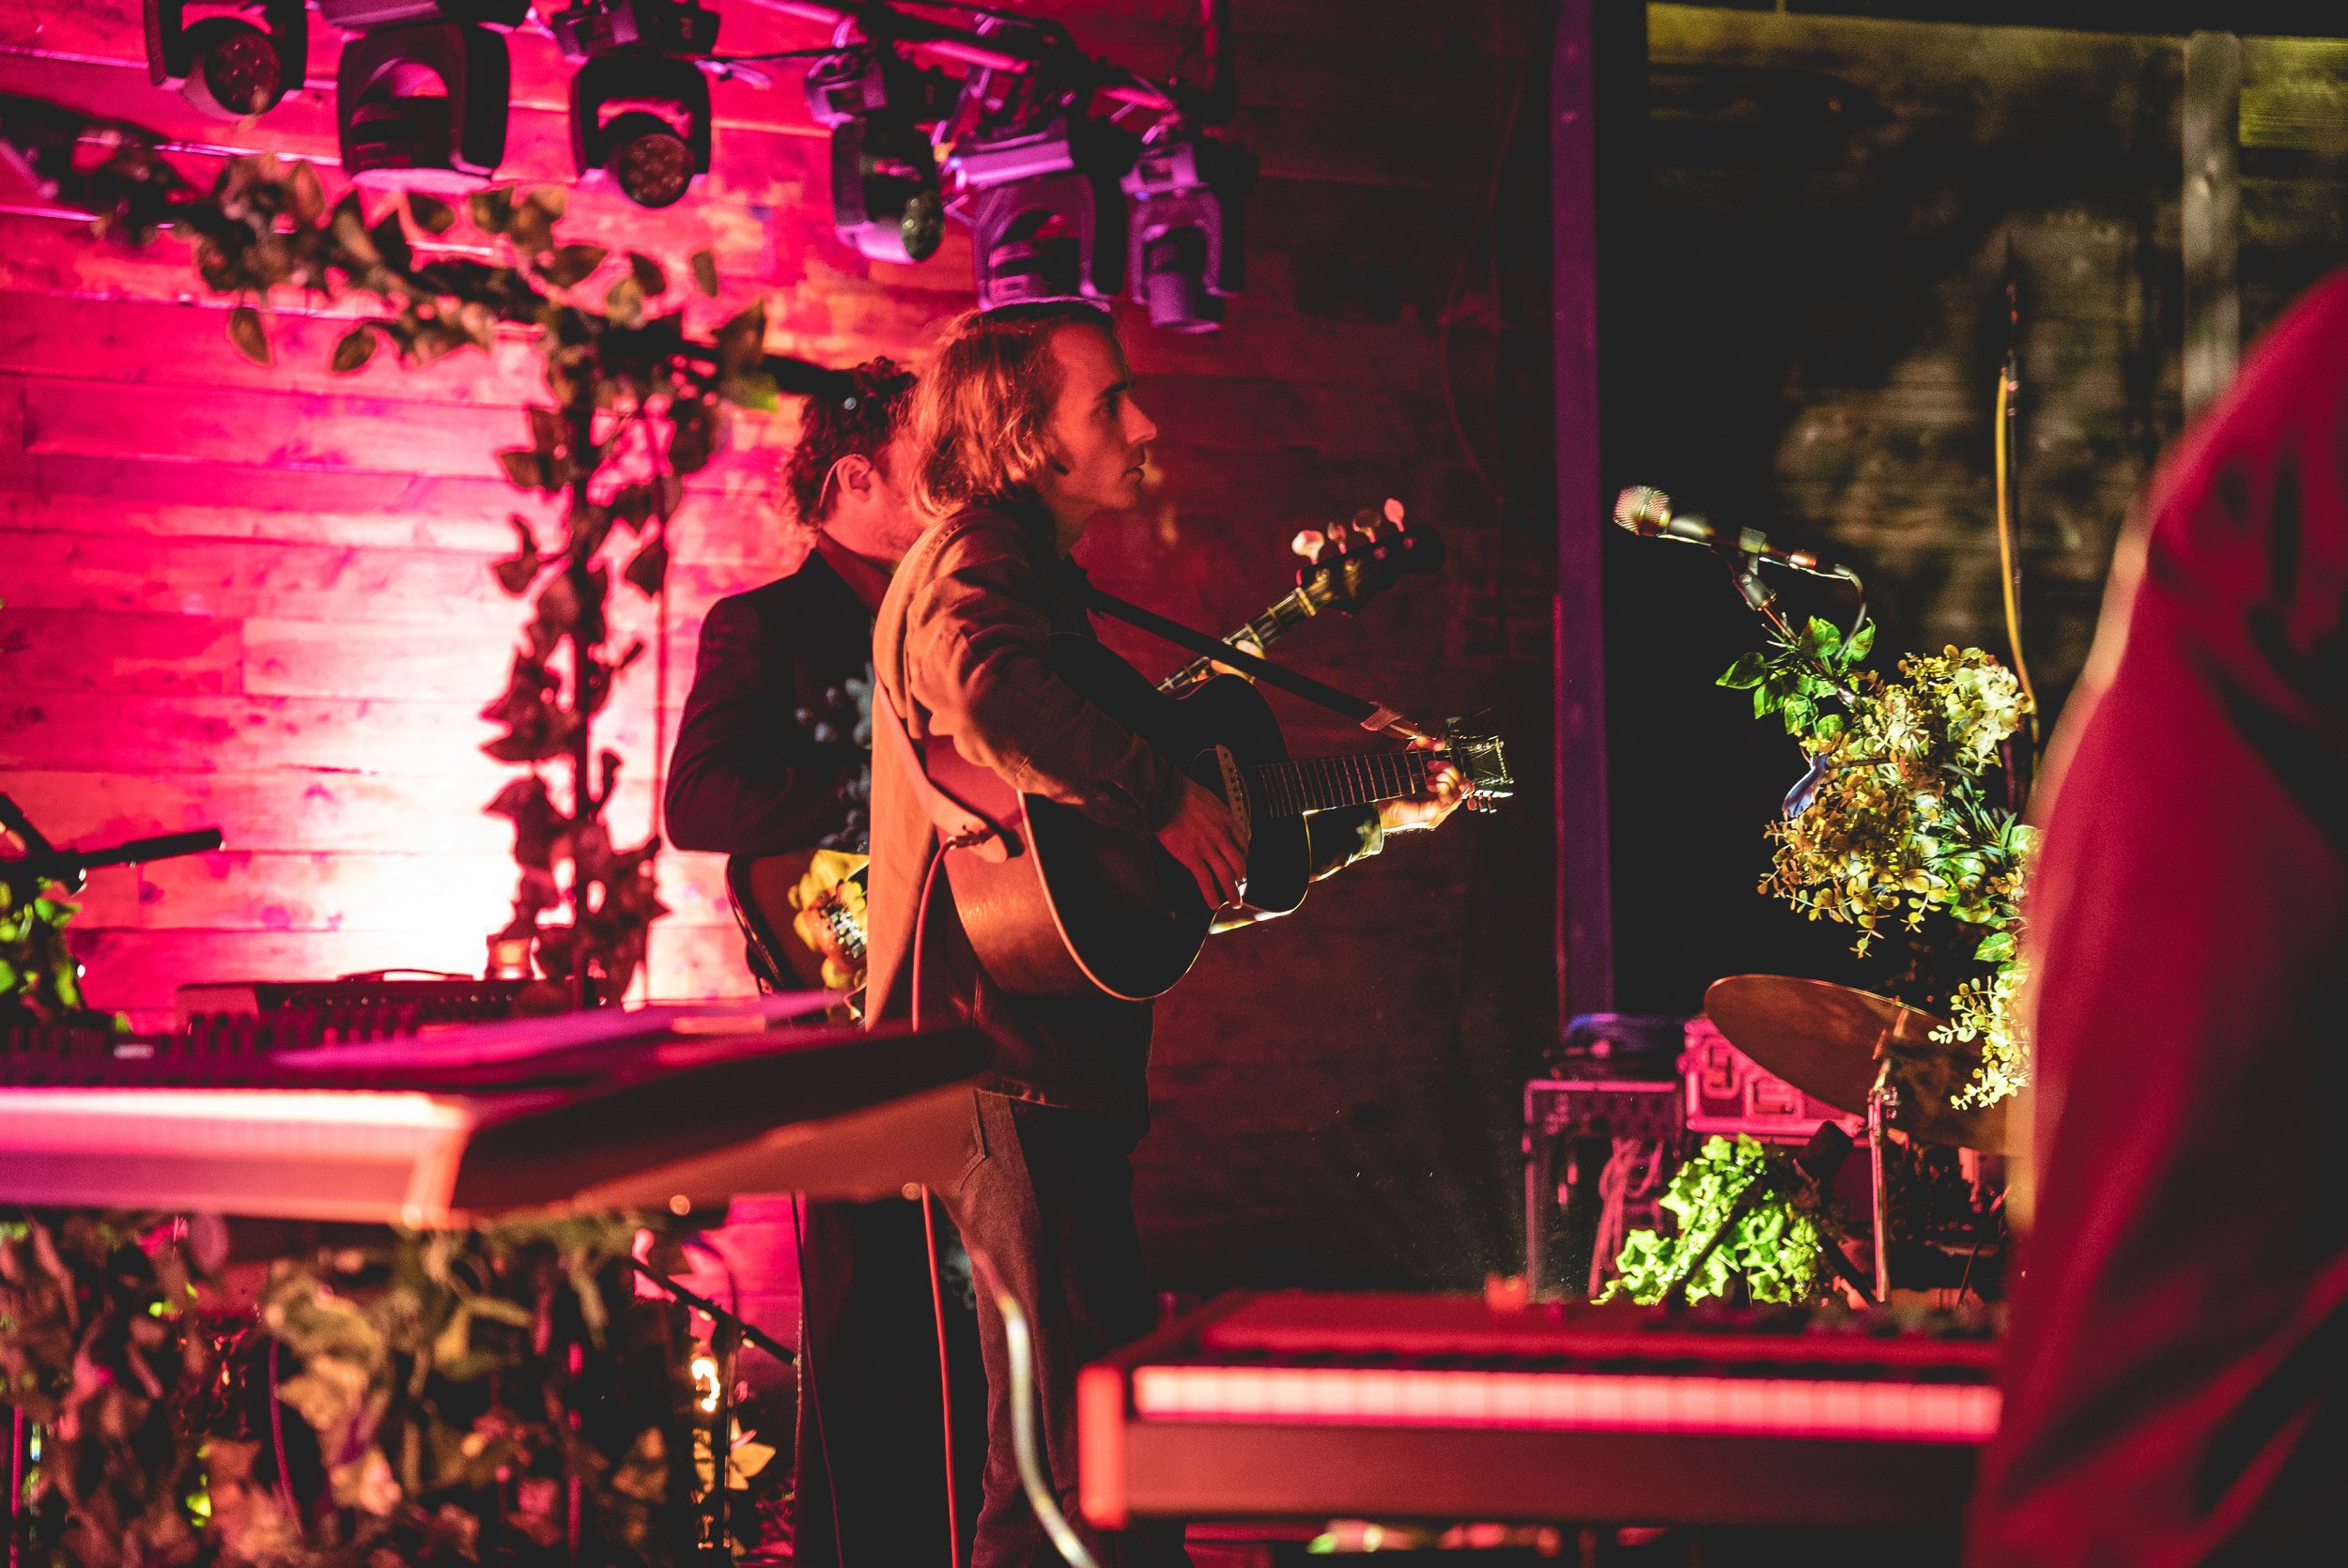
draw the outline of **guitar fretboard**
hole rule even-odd
[[[1427,788],[1428,752],[1410,750],[1253,764],[1248,769],[1253,807],[1271,816],[1297,816],[1311,811],[1400,798],[1420,793]]]

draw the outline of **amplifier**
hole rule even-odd
[[[1524,1123],[1528,1152],[1534,1140],[1562,1136],[1632,1140],[1645,1143],[1676,1144],[1683,1130],[1680,1084],[1676,1081],[1551,1079],[1528,1081],[1524,1088]]]
[[[1657,1175],[1676,1159],[1684,1134],[1680,1084],[1672,1078],[1557,1078],[1529,1081],[1524,1087],[1525,1271],[1528,1291],[1539,1298],[1562,1283],[1576,1290],[1590,1272],[1592,1253],[1604,1239],[1604,1173],[1614,1159],[1630,1146],[1652,1147]],[[1635,1222],[1653,1225],[1652,1195],[1647,1195]],[[1603,1061],[1586,1064],[1603,1069]]]
[[[1686,1022],[1684,1049],[1678,1062],[1686,1113],[1686,1130],[1700,1135],[1749,1135],[1769,1142],[1804,1143],[1823,1122],[1833,1121],[1853,1131],[1863,1130],[1863,1118],[1820,1101],[1764,1068],[1731,1044],[1706,1017],[1699,1015]]]

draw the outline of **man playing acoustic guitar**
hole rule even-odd
[[[1022,1303],[1034,1335],[1045,1463],[1065,1514],[1075,1515],[1074,1376],[1078,1365],[1150,1330],[1153,1318],[1131,1204],[1131,1152],[1147,1126],[1151,1006],[1101,993],[1048,997],[1007,993],[979,965],[951,899],[932,875],[939,851],[919,748],[939,741],[1018,791],[1072,807],[1098,824],[1153,837],[1193,878],[1210,909],[1238,903],[1246,861],[1243,835],[1224,801],[1057,675],[1049,656],[1055,636],[1090,637],[1082,575],[1067,556],[1096,515],[1136,507],[1154,426],[1134,403],[1130,372],[1107,315],[1076,302],[1043,302],[972,314],[949,326],[916,398],[908,486],[917,510],[935,520],[894,576],[876,620],[872,862],[867,890],[870,1015],[978,1022],[998,1037],[997,1061],[976,1099],[970,1165],[951,1203],[964,1237]],[[1005,1326],[983,1289],[979,1321],[989,1390],[989,1438],[975,1568],[1036,1568],[1058,1558],[1023,1494],[1013,1463]],[[1323,871],[1377,851],[1386,831],[1434,825],[1459,802],[1449,775],[1423,796],[1312,816],[1312,861]],[[1179,1536],[1136,1530],[1111,1541],[1087,1535],[1104,1565],[1185,1562]],[[883,731],[901,720],[909,747]]]

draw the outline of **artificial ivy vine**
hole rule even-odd
[[[0,1225],[0,1404],[21,1408],[43,1435],[17,1540],[27,1562],[88,1568],[236,1563],[328,1568],[578,1561],[575,1533],[597,1562],[652,1568],[682,1560],[692,1530],[687,1352],[681,1309],[635,1299],[626,1270],[642,1222],[618,1215],[502,1222],[467,1232],[397,1232],[365,1248],[341,1244],[270,1267],[226,1264],[230,1235],[217,1220],[79,1212],[27,1212]]]
[[[495,451],[492,460],[514,486],[567,499],[562,537],[548,542],[515,515],[515,551],[492,569],[505,592],[531,600],[532,613],[500,694],[483,713],[502,730],[482,749],[529,770],[485,807],[514,822],[518,882],[506,936],[529,944],[541,975],[566,984],[573,1003],[618,1000],[642,966],[648,924],[663,912],[653,892],[657,837],[627,849],[614,845],[602,819],[622,765],[617,753],[593,747],[589,726],[644,644],[610,651],[607,607],[614,575],[649,598],[661,593],[669,564],[669,528],[685,496],[685,477],[705,467],[723,442],[728,407],[774,410],[782,392],[827,390],[831,373],[765,352],[763,301],[732,315],[706,341],[691,335],[667,268],[647,255],[557,239],[567,199],[562,187],[483,189],[456,208],[418,192],[384,200],[371,213],[355,188],[332,203],[309,164],[268,156],[230,159],[208,192],[191,186],[134,127],[102,127],[113,150],[85,172],[53,160],[43,167],[63,195],[92,209],[98,235],[139,246],[170,230],[193,241],[195,269],[209,288],[236,298],[226,327],[236,349],[258,364],[274,359],[263,311],[282,290],[331,303],[355,291],[374,296],[385,313],[355,322],[332,346],[330,370],[353,374],[387,346],[409,366],[518,336],[541,357],[548,402],[525,408],[526,443]],[[720,283],[706,249],[685,263],[699,294],[714,299]],[[559,804],[540,770],[549,761],[566,764],[569,785]],[[460,246],[447,238],[461,221],[477,232]]]

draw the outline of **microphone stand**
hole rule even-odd
[[[707,1296],[692,1290],[632,1256],[628,1260],[634,1272],[678,1302],[708,1316],[712,1322],[711,1350],[715,1387],[709,1438],[713,1477],[707,1497],[703,1498],[699,1522],[701,1536],[697,1560],[730,1563],[734,1557],[729,1542],[729,1478],[731,1469],[736,1352],[743,1342],[753,1344],[786,1365],[796,1365],[796,1354],[788,1346]]]
[[[88,869],[128,864],[139,864],[220,849],[224,838],[217,827],[142,838],[94,851],[61,851],[55,848],[9,796],[0,793],[0,828],[14,833],[25,844],[26,853],[17,860],[0,860],[0,876],[13,885],[34,885],[55,881],[78,892]]]

